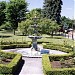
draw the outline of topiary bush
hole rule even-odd
[[[31,47],[31,44],[11,44],[9,45],[0,45],[0,48],[3,49],[7,49],[20,48],[27,48]]]
[[[52,68],[51,66],[51,62],[49,61],[56,59],[54,60],[59,60],[61,58],[70,57],[68,56],[73,56],[74,58],[73,53],[68,53],[70,54],[62,55],[43,55],[42,59],[43,71],[45,75],[75,75],[75,68]]]
[[[5,75],[14,75],[14,74],[17,70],[18,69],[20,64],[21,64],[22,60],[22,55],[20,54],[11,53],[7,53],[0,51],[0,54],[3,56],[1,57],[12,58],[12,60],[9,64],[5,65],[6,64],[0,64],[0,74]]]
[[[14,41],[11,40],[10,42],[9,40],[7,41],[1,40],[0,43],[0,45],[5,45],[16,44],[27,44],[27,42],[25,41],[20,42],[18,41],[12,40]]]
[[[49,44],[47,43],[43,45],[43,47],[48,49],[57,50],[61,51],[66,52],[68,53],[73,51],[71,46],[67,46],[55,44],[50,44],[52,43]]]

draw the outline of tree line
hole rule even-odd
[[[63,3],[62,0],[44,0],[43,6],[42,10],[41,8],[37,8],[30,11],[28,9],[28,2],[27,4],[26,0],[9,0],[9,2],[1,1],[0,4],[0,30],[3,29],[9,30],[13,30],[13,31],[15,35],[15,30],[17,29],[21,31],[23,35],[33,34],[34,29],[29,26],[33,24],[34,24],[33,17],[35,17],[35,13],[36,15],[39,19],[37,20],[37,24],[39,25],[37,29],[40,34],[49,34],[53,35],[53,33],[58,31],[61,30],[62,26],[66,23],[68,27],[68,28],[72,27],[74,20],[72,20],[68,18],[64,17],[66,16],[62,17],[61,16],[61,11]]]

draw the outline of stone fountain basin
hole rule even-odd
[[[47,54],[60,55],[67,54],[67,53],[60,51],[55,50],[45,49],[40,49],[40,51],[38,51],[32,50],[31,52],[31,48],[18,48],[20,49],[16,48],[18,49],[14,49],[2,50],[6,52],[10,52],[21,53],[23,55],[21,56],[28,57],[42,57],[42,54]],[[41,51],[43,50],[43,52]]]

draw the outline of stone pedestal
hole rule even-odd
[[[32,48],[36,50],[37,51],[38,50],[37,45],[37,39],[32,39]]]

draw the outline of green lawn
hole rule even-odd
[[[9,31],[8,32],[6,31],[0,31],[0,41],[31,41],[30,37],[29,39],[28,36],[23,36],[17,35],[13,35],[13,32]],[[53,38],[49,35],[43,34],[42,36],[44,37],[40,39],[38,39],[38,41],[49,42],[56,44],[64,44],[65,39],[66,41],[66,43],[72,46],[73,44],[73,40],[65,38],[61,36],[54,36]],[[17,34],[19,34],[18,31]]]

